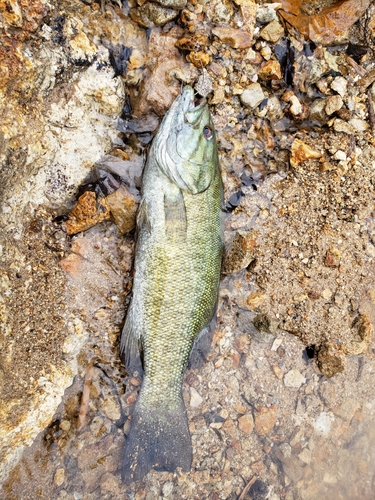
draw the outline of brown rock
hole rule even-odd
[[[246,304],[252,309],[256,308],[266,300],[269,299],[267,295],[260,291],[252,291],[248,296],[246,300]]]
[[[109,209],[113,218],[121,233],[124,234],[132,230],[136,224],[136,216],[138,205],[138,201],[123,185],[121,187],[106,197],[105,202]]]
[[[313,150],[312,148],[299,139],[295,139],[292,144],[291,151],[290,163],[292,167],[297,167],[303,162],[309,159],[315,158],[315,159],[323,157],[321,153]]]
[[[222,427],[223,431],[230,436],[233,437],[236,435],[236,427],[232,419],[228,418],[227,418]]]
[[[228,27],[216,27],[212,29],[212,33],[219,38],[219,39],[233,48],[244,49],[251,47],[252,43],[252,36],[247,32],[240,29],[236,29]]]
[[[202,68],[202,66],[206,66],[211,63],[211,59],[210,57],[206,52],[202,51],[197,51],[199,52],[190,52],[190,54],[188,54],[187,59],[195,66],[199,68]]]
[[[272,22],[266,25],[260,32],[260,37],[267,41],[269,41],[273,43],[276,43],[284,34],[284,29],[281,24],[277,21],[272,21]]]
[[[153,110],[158,116],[164,116],[174,100],[180,92],[181,83],[173,76],[173,71],[177,69],[182,70],[193,68],[195,72],[197,70],[189,63],[187,63],[185,57],[181,54],[176,46],[177,41],[181,38],[182,30],[177,28],[173,28],[166,34],[156,30],[151,31],[148,47],[148,55],[147,68],[149,75],[139,88],[130,88],[129,91],[133,108],[133,115],[139,117],[147,115]]]
[[[341,349],[345,354],[350,355],[358,355],[363,353],[367,350],[371,337],[373,328],[369,316],[366,314],[361,314],[353,321],[352,326],[353,337],[347,342],[343,345]]]
[[[256,434],[263,436],[269,434],[278,419],[278,415],[279,407],[274,405],[268,407],[264,406],[258,407],[255,416],[255,424],[254,429]]]
[[[331,377],[335,375],[344,371],[346,366],[346,361],[345,357],[338,349],[335,345],[331,343],[327,343],[321,347],[318,353],[318,366],[321,372],[327,377]]]
[[[149,2],[131,11],[132,19],[139,23],[143,27],[150,28],[158,26],[163,26],[177,17],[179,13],[177,10],[153,3]]]
[[[225,254],[222,273],[224,274],[230,274],[239,270],[246,268],[254,258],[255,254],[255,248],[257,244],[254,231],[238,231],[235,236],[232,246],[231,251]]]
[[[278,61],[272,60],[270,60],[266,62],[259,68],[258,73],[259,78],[266,81],[276,79],[281,79],[282,77],[280,65]]]
[[[328,98],[325,106],[325,110],[328,116],[329,115],[330,115],[337,111],[341,109],[343,105],[343,101],[340,95],[333,95]]]
[[[249,434],[253,431],[254,427],[254,421],[252,415],[249,413],[242,416],[238,419],[238,425],[240,430],[247,434]]]
[[[339,267],[339,263],[340,263],[338,259],[334,254],[329,251],[328,251],[325,258],[324,265],[327,267],[335,268]]]
[[[110,211],[106,206],[97,200],[96,192],[91,191],[87,191],[80,196],[76,205],[69,214],[69,218],[66,224],[66,230],[69,235],[73,235],[90,228],[102,221],[110,219]]]

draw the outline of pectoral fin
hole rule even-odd
[[[146,202],[144,198],[141,201],[138,211],[137,216],[137,224],[138,228],[140,228],[144,226],[146,226],[149,231],[151,231],[151,224],[148,215],[148,207]]]

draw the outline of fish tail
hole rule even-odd
[[[137,403],[132,418],[130,430],[125,446],[122,465],[122,480],[126,483],[142,479],[152,468],[156,470],[173,472],[179,467],[184,471],[190,471],[192,460],[192,451],[191,440],[185,406],[181,395],[179,404],[168,405],[165,401],[163,405],[150,407],[143,403],[141,395]]]

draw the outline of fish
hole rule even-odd
[[[206,99],[195,105],[193,87],[185,86],[164,117],[150,148],[142,179],[141,200],[137,218],[137,235],[132,296],[120,341],[120,355],[128,374],[143,376],[125,445],[122,466],[122,478],[125,483],[140,480],[152,469],[159,471],[191,470],[192,448],[187,415],[182,395],[182,382],[186,365],[198,366],[206,356],[214,329],[223,250],[223,191],[214,126]]]

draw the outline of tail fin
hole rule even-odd
[[[185,406],[181,397],[180,405],[169,409],[167,405],[150,408],[138,401],[133,416],[130,430],[125,447],[122,466],[122,478],[125,483],[140,480],[153,468],[156,470],[173,472],[179,467],[185,471],[190,471],[192,461],[192,447]]]

